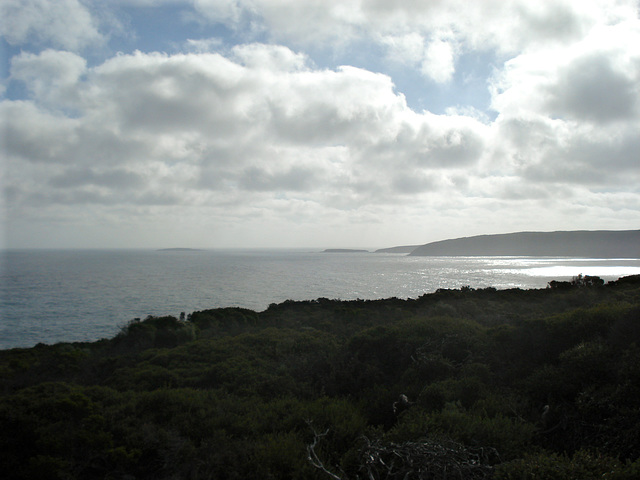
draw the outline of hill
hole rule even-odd
[[[10,479],[56,478],[73,479],[234,479],[389,480],[434,478],[453,479],[638,479],[640,472],[640,275],[604,284],[594,278],[552,283],[546,290],[444,289],[414,299],[286,301],[259,312],[238,308],[222,308],[193,312],[184,321],[170,316],[130,321],[116,337],[91,343],[63,343],[0,351],[0,464]]]
[[[329,248],[331,249],[326,249],[322,252],[325,253],[369,253],[369,251],[364,249],[358,249],[336,248]]]
[[[523,232],[506,234],[474,236],[428,243],[413,250],[409,255],[416,256],[560,256],[594,258],[640,258],[640,230],[631,230],[627,231],[567,231],[545,232]]]
[[[378,249],[373,252],[375,253],[403,253],[407,254],[413,252],[417,247],[418,249],[419,245],[410,245],[406,246],[400,246],[385,248]]]

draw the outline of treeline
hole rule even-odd
[[[195,312],[184,318],[150,317],[128,323],[116,337],[97,342],[48,345],[0,351],[0,459],[4,478],[29,479],[422,479],[640,479],[640,275],[604,284],[592,277],[537,290],[460,289],[439,291],[410,300],[342,301],[325,299],[272,305],[264,312],[227,308]]]

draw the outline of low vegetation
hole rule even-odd
[[[196,312],[182,318],[155,317],[129,322],[115,338],[91,343],[66,343],[0,351],[0,458],[4,478],[29,479],[396,479],[640,479],[640,275],[605,284],[594,277],[581,277],[537,290],[458,289],[438,291],[416,299],[288,301],[258,312],[233,307]]]

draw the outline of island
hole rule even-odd
[[[163,252],[193,252],[202,251],[201,249],[189,248],[162,248],[164,249],[159,249],[156,251]]]

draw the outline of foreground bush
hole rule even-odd
[[[640,282],[633,277],[605,285],[593,280],[540,290],[443,290],[412,300],[342,301],[323,299],[274,305],[262,313],[241,309],[220,309],[196,312],[183,319],[155,317],[130,322],[115,338],[92,343],[59,344],[0,351],[0,459],[4,478],[117,479],[307,479],[374,480],[443,478],[548,479],[640,479]]]

